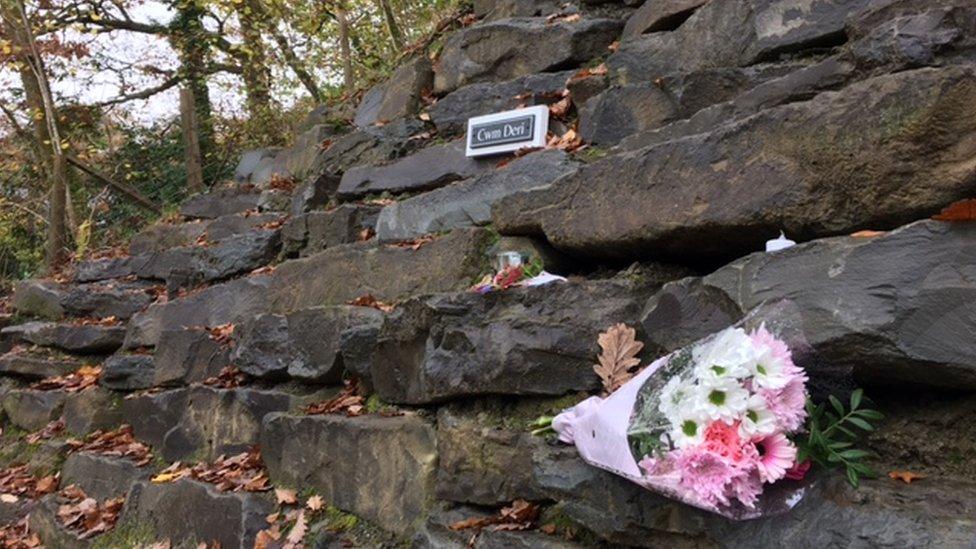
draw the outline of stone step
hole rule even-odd
[[[99,385],[115,391],[132,391],[151,388],[153,384],[155,372],[153,355],[145,354],[116,354],[107,358],[103,364],[103,370],[99,380]]]
[[[14,426],[25,431],[38,431],[53,421],[63,418],[65,423],[65,430],[70,434],[83,435],[97,429],[116,428],[121,421],[121,400],[118,395],[100,387],[90,387],[77,392],[70,392],[63,390],[44,391],[25,388],[17,388],[9,390],[2,396],[2,408],[8,422]]]
[[[789,103],[704,133],[653,145],[630,153],[604,157],[545,189],[514,194],[498,203],[493,210],[494,226],[504,235],[512,232],[544,234],[556,248],[595,257],[673,256],[684,260],[729,258],[762,248],[765,240],[775,237],[781,229],[800,240],[853,232],[865,228],[888,229],[937,212],[948,203],[970,196],[972,188],[972,161],[976,151],[976,128],[966,110],[975,103],[976,73],[970,67],[911,70],[872,78],[837,91],[821,93],[809,101]],[[909,158],[926,158],[924,163],[906,160],[905,150],[913,151]],[[581,217],[575,207],[586,204],[589,214]],[[851,154],[848,142],[862,143]],[[906,188],[912,189],[910,198],[900,193]],[[910,111],[890,105],[911,105]],[[940,139],[929,138],[932,131],[940,134]],[[880,123],[881,118],[899,123]]]
[[[559,395],[599,388],[599,379],[592,368],[597,349],[597,335],[616,322],[636,325],[643,303],[655,288],[674,275],[674,271],[660,270],[661,279],[636,282],[625,278],[600,281],[558,283],[534,288],[514,289],[482,295],[470,292],[437,295],[412,299],[403,304],[390,316],[380,332],[371,378],[379,395],[389,403],[424,404],[477,395],[497,394],[516,395]]]
[[[89,496],[99,501],[127,495],[134,482],[149,480],[153,473],[153,467],[148,465],[140,467],[129,459],[82,451],[69,453],[61,469],[61,486],[77,485]]]
[[[198,461],[211,460],[222,454],[230,455],[239,453],[259,442],[261,422],[270,413],[296,410],[313,401],[322,401],[326,396],[322,393],[297,394],[279,390],[244,387],[224,389],[201,385],[158,392],[131,395],[123,400],[121,410],[123,421],[132,425],[136,438],[150,445],[157,454],[167,461],[193,460]]]
[[[180,214],[187,218],[202,219],[215,219],[227,215],[237,214],[256,209],[261,195],[260,189],[249,185],[244,185],[233,187],[216,189],[209,192],[195,195],[186,200],[180,207]]]
[[[15,347],[6,353],[0,356],[0,374],[34,380],[64,375],[77,371],[81,367],[90,363],[90,360],[64,354],[47,349],[32,347],[25,347],[21,345]]]
[[[159,223],[148,228],[135,235],[130,241],[129,250],[130,255],[164,251],[173,248],[191,245],[203,238],[210,242],[217,242],[236,235],[249,232],[263,225],[283,220],[284,215],[280,213],[248,213],[225,215],[212,220],[199,219],[181,223]]]
[[[241,278],[210,286],[182,297],[162,303],[154,303],[145,310],[135,315],[129,322],[124,346],[130,349],[140,347],[157,345],[163,332],[171,330],[182,330],[189,327],[214,327],[230,323],[237,323],[267,310],[267,292],[271,277],[267,275],[260,275]]]
[[[549,21],[543,17],[508,19],[469,27],[452,35],[444,45],[435,69],[434,92],[440,96],[466,84],[483,81],[502,81],[534,73],[558,71],[579,66],[593,58],[603,55],[610,44],[616,40],[622,28],[621,22],[610,19],[588,18],[573,22]],[[524,44],[533,44],[533,48],[524,48]]]
[[[338,246],[305,258],[280,263],[272,275],[268,295],[268,309],[273,312],[285,312],[316,305],[343,304],[369,293],[381,301],[392,301],[414,295],[433,292],[459,290],[469,287],[482,274],[488,270],[488,259],[485,254],[492,238],[489,232],[481,229],[459,229],[425,244],[416,249],[371,243],[361,243]]]
[[[231,365],[229,345],[216,341],[208,331],[198,328],[183,328],[163,331],[153,357],[151,386],[159,387],[180,386],[203,381],[217,375],[225,368]]]
[[[401,535],[409,534],[431,505],[437,456],[434,428],[415,414],[396,417],[362,416],[353,418],[337,415],[299,416],[278,413],[267,416],[262,427],[261,442],[262,454],[272,480],[277,485],[311,489],[335,506],[373,522],[382,528]]]
[[[129,282],[115,281],[106,283],[74,284],[61,283],[51,280],[36,279],[23,281],[15,285],[11,305],[20,314],[55,320],[68,316],[103,318],[110,317],[126,319],[148,306],[160,288],[148,282]]]
[[[287,221],[282,228],[283,251],[285,255],[305,257],[335,246],[366,240],[364,237],[375,231],[377,219],[382,208],[378,205],[362,204],[343,204],[333,209],[325,211],[313,211],[294,216]]]
[[[691,278],[668,284],[648,302],[641,319],[648,344],[661,352],[673,350],[734,322],[761,303],[787,300],[797,313],[802,333],[817,352],[817,363],[806,366],[814,373],[851,372],[861,381],[916,387],[921,385],[964,390],[976,390],[976,373],[971,358],[976,352],[976,341],[969,335],[976,332],[976,284],[968,277],[955,275],[976,269],[976,226],[923,220],[874,238],[839,237],[814,241],[772,254],[754,253],[703,278]]]
[[[412,547],[428,549],[462,549],[466,548],[493,549],[521,548],[528,549],[575,549],[589,546],[561,538],[556,535],[549,535],[537,530],[515,531],[494,531],[489,527],[482,530],[470,529],[455,531],[450,528],[452,524],[471,518],[481,518],[493,515],[480,509],[459,507],[435,512],[412,539]]]
[[[485,225],[490,222],[492,205],[503,198],[523,190],[544,186],[576,170],[580,164],[571,159],[564,151],[548,150],[522,156],[504,167],[413,197],[385,206],[379,216],[376,231],[379,241],[397,241],[413,239],[428,234],[448,231],[456,228]]]
[[[261,314],[246,322],[235,331],[236,342],[230,360],[244,372],[259,378],[280,380],[290,378],[309,383],[338,385],[341,381],[344,368],[344,342],[356,341],[358,349],[370,344],[359,339],[343,338],[343,334],[350,330],[378,332],[384,316],[379,310],[368,307],[344,306],[327,306],[302,309],[285,315],[275,314]]]
[[[417,192],[429,190],[463,179],[493,170],[498,159],[479,159],[467,157],[465,153],[465,141],[459,140],[444,144],[433,145],[387,164],[375,165],[363,165],[349,169],[343,175],[336,195],[345,200],[361,198],[371,194]]]
[[[118,349],[124,341],[126,328],[118,324],[82,324],[36,321],[1,329],[0,333],[18,338],[22,341],[75,354],[88,355],[108,354]]]

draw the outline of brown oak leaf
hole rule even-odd
[[[640,360],[636,357],[645,344],[635,340],[636,331],[622,323],[610,327],[606,332],[599,334],[598,343],[601,348],[601,353],[598,358],[600,364],[594,365],[594,370],[601,378],[604,388],[604,394],[612,393],[627,381],[632,378],[635,373],[634,369],[640,364]]]

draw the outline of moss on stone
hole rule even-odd
[[[93,539],[91,544],[92,549],[110,549],[143,547],[157,541],[153,529],[148,523],[133,521],[118,524],[114,529]]]

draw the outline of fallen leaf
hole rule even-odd
[[[346,303],[349,305],[374,308],[383,312],[387,313],[391,312],[395,309],[395,305],[377,300],[372,294],[366,294]]]
[[[318,511],[322,509],[324,505],[324,501],[322,497],[318,495],[314,495],[309,497],[306,503],[307,508],[312,511]]]
[[[964,199],[953,203],[946,207],[938,214],[932,216],[932,219],[940,221],[959,222],[976,221],[976,199]]]
[[[120,428],[113,431],[106,431],[98,430],[91,433],[81,440],[69,439],[67,444],[72,452],[81,451],[116,457],[123,457],[134,461],[137,466],[141,467],[147,465],[153,458],[149,447],[135,439],[131,425],[123,424]]]
[[[304,512],[304,509],[298,513],[295,525],[293,526],[286,539],[285,548],[297,547],[303,540],[307,532],[307,524]]]
[[[423,112],[417,117],[421,120],[426,122],[431,120],[431,115],[427,112]]]
[[[909,471],[890,471],[888,474],[889,477],[894,480],[900,480],[906,484],[910,484],[914,481],[923,479],[927,477],[927,475],[913,472]]]
[[[0,494],[0,501],[7,503],[15,503],[20,500],[18,497],[12,494],[2,493],[4,494]]]
[[[348,416],[353,417],[363,414],[365,399],[362,395],[358,379],[354,378],[349,380],[344,381],[345,387],[339,394],[332,398],[325,401],[311,404],[305,407],[305,414],[310,415],[338,414],[343,413]]]
[[[850,234],[851,237],[856,238],[874,238],[886,234],[884,231],[862,230]]]
[[[568,95],[556,103],[549,106],[550,113],[557,118],[562,118],[567,115],[572,105],[572,100]]]
[[[530,529],[539,516],[539,505],[525,500],[517,499],[510,506],[502,508],[496,516],[474,517],[462,520],[449,525],[450,529],[456,531],[468,529],[481,529],[490,526],[492,531],[513,531]]]
[[[634,368],[640,364],[640,360],[636,356],[645,345],[635,340],[636,331],[622,323],[610,327],[607,331],[598,335],[598,343],[601,348],[601,353],[598,358],[600,364],[594,365],[594,370],[601,378],[604,388],[604,394],[609,395],[635,375]]]
[[[291,489],[280,488],[276,488],[275,493],[276,499],[278,504],[286,505],[290,505],[297,504],[297,498],[296,491]]]
[[[552,523],[548,523],[543,525],[539,528],[540,531],[548,535],[554,535],[556,532],[556,525]]]
[[[63,390],[71,393],[80,391],[96,385],[102,372],[102,367],[85,365],[81,367],[75,372],[67,375],[50,377],[37,382],[31,385],[30,388],[43,391],[58,390]]]
[[[614,53],[618,51],[620,47],[620,42],[618,41],[613,41],[608,47],[609,51]]]

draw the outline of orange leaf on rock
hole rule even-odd
[[[316,511],[321,510],[324,506],[324,501],[322,497],[318,495],[314,495],[309,497],[306,503],[307,508],[312,511]]]
[[[953,203],[946,207],[938,214],[932,216],[932,219],[940,221],[961,222],[976,221],[976,199],[965,199]]]
[[[594,370],[601,378],[604,388],[604,394],[610,394],[634,376],[634,368],[640,364],[640,360],[636,357],[644,345],[635,339],[636,331],[622,323],[610,327],[607,331],[598,335],[598,343],[601,348],[601,353],[598,358],[600,364],[594,365]]]
[[[276,488],[275,493],[276,499],[278,504],[290,505],[297,504],[297,498],[296,491],[294,490],[282,488]]]
[[[853,238],[873,238],[887,234],[883,231],[864,230],[855,232],[850,235]]]
[[[906,484],[910,484],[914,481],[924,479],[928,475],[913,472],[909,471],[899,471],[890,471],[888,474],[889,477],[894,480],[900,480]]]

